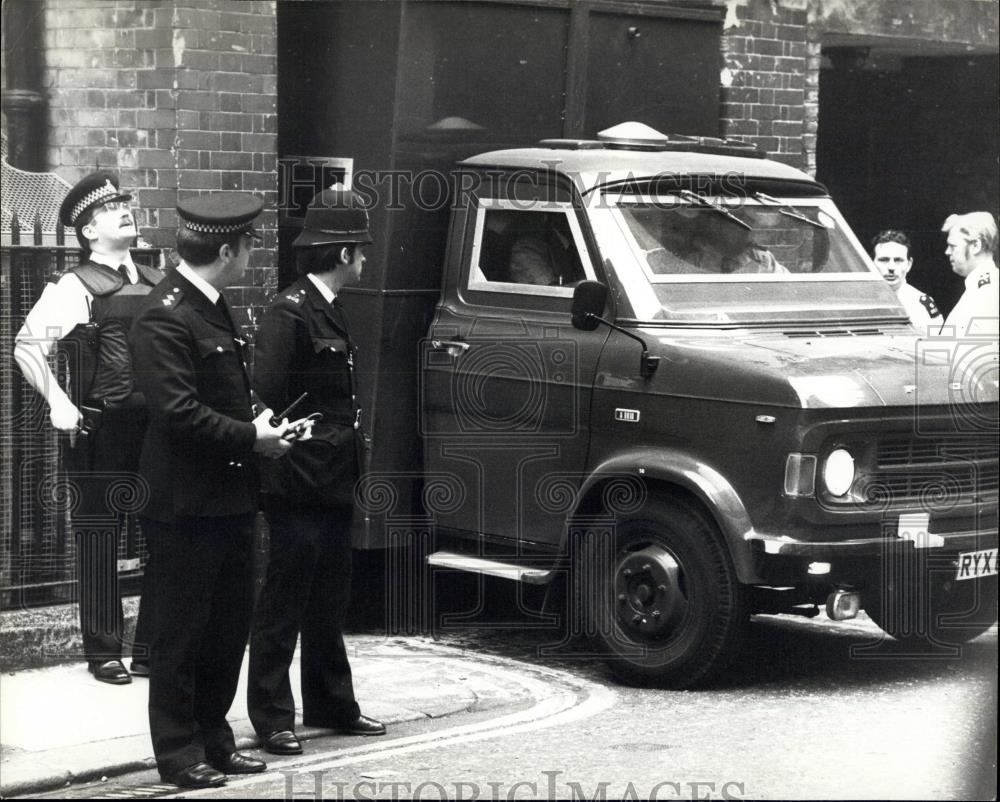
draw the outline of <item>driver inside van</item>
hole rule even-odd
[[[787,268],[780,264],[769,250],[753,241],[752,230],[724,217],[704,211],[701,215],[702,224],[693,241],[696,251],[694,260],[698,267],[710,273],[731,274],[763,274],[788,273]]]

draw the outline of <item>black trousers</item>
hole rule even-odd
[[[251,721],[259,734],[294,729],[295,703],[288,675],[297,640],[301,632],[301,685],[304,723],[311,726],[337,727],[355,720],[360,712],[354,694],[351,670],[343,637],[343,629],[350,597],[352,548],[350,538],[351,508],[326,508],[292,504],[277,496],[264,496],[264,510],[270,526],[270,555],[265,583],[255,611],[251,637],[248,706]]]
[[[146,410],[140,407],[106,411],[103,415],[100,427],[88,437],[79,439],[75,448],[65,447],[63,458],[68,480],[77,500],[72,516],[76,550],[81,634],[87,662],[96,664],[121,657],[123,641],[123,615],[118,580],[117,559],[122,533],[128,528],[137,526],[136,514],[148,496],[148,489],[137,473],[139,455],[146,426]]]
[[[156,613],[152,639],[149,698],[150,731],[158,769],[164,778],[209,756],[228,754],[235,750],[234,736],[226,717],[235,696],[248,635],[253,603],[253,554],[254,514],[209,518],[186,518],[167,524],[144,519],[144,529],[152,549],[152,588]]]

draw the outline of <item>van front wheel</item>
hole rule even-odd
[[[592,531],[587,535],[583,582],[578,583],[587,609],[589,635],[604,654],[617,678],[627,684],[648,685],[681,689],[705,682],[726,666],[739,648],[749,615],[747,589],[739,583],[720,531],[703,513],[679,501],[650,497],[638,511],[619,515],[609,531]]]

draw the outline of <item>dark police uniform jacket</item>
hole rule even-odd
[[[150,420],[140,460],[139,474],[150,485],[150,498],[142,516],[168,524],[180,518],[240,515],[257,511],[257,463],[253,448],[256,437],[250,382],[244,359],[243,346],[220,308],[212,304],[204,294],[180,274],[173,272],[149,294],[147,302],[135,321],[130,336],[137,387],[145,394]]]
[[[302,277],[276,297],[260,323],[255,344],[255,389],[262,403],[279,413],[304,392],[309,396],[288,416],[293,420],[314,412],[322,413],[323,420],[314,425],[311,439],[296,443],[282,460],[271,460],[262,467],[262,492],[278,495],[302,503],[324,506],[351,504],[358,473],[358,439],[360,428],[360,410],[356,403],[354,384],[354,355],[344,316],[336,301],[331,306],[310,279]]]

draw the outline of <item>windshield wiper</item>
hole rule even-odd
[[[713,202],[706,197],[689,190],[679,190],[678,195],[684,199],[702,207],[711,209],[721,214],[731,221],[752,232],[753,227],[747,222],[738,217],[731,212],[723,205]]]
[[[808,224],[814,227],[826,230],[826,227],[821,222],[814,220],[803,214],[797,211],[788,204],[778,199],[761,192],[755,192],[752,197],[757,200],[781,207],[778,212],[785,216]]]

